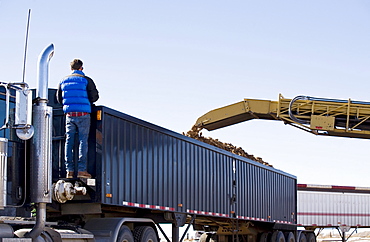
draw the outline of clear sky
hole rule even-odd
[[[277,100],[279,93],[290,99],[298,95],[366,101],[370,101],[370,2],[366,0],[254,1],[220,1],[216,0],[156,1],[83,1],[0,0],[0,81],[21,81],[28,9],[32,9],[30,27],[25,81],[36,88],[36,64],[39,53],[52,42],[55,46],[55,54],[50,63],[50,87],[56,87],[61,78],[69,73],[69,62],[74,58],[81,58],[84,62],[84,72],[95,80],[101,96],[97,104],[107,106],[180,133],[188,131],[199,117],[210,110],[249,98]],[[370,186],[370,144],[369,140],[315,136],[279,122],[258,120],[242,123],[203,134],[241,147],[249,153],[260,157],[277,168],[297,176],[298,183],[358,186]]]

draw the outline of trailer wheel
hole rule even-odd
[[[134,242],[134,238],[132,234],[130,228],[125,225],[123,225],[120,229],[117,240],[117,242]]]
[[[312,233],[308,233],[307,236],[307,242],[316,242],[316,236]]]
[[[279,231],[274,231],[271,238],[271,242],[284,242],[286,241],[283,232]]]
[[[139,226],[134,229],[134,241],[137,242],[157,242],[157,235],[155,231],[152,227],[148,226]]]
[[[298,241],[296,242],[307,242],[307,239],[304,233],[301,232],[299,235]]]
[[[296,242],[294,234],[291,232],[289,232],[286,239],[286,242]]]
[[[262,233],[260,235],[259,242],[269,242],[270,240],[269,239],[269,235],[271,235],[267,232]]]

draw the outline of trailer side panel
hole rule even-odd
[[[101,203],[118,206],[130,206],[199,215],[286,223],[295,223],[296,199],[296,177],[278,170],[230,153],[144,121],[99,105],[95,110],[101,114],[101,120],[96,121],[96,149],[100,155],[96,156],[97,186],[101,186],[99,195]]]
[[[303,191],[298,190],[298,224],[307,227],[336,227],[342,225],[353,227],[370,227],[370,209],[368,205],[370,204],[370,194],[360,193],[327,192]]]

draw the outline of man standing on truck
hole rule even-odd
[[[93,80],[85,75],[83,72],[83,62],[79,59],[74,59],[70,64],[72,72],[71,74],[67,76],[59,83],[57,93],[57,101],[61,104],[63,104],[63,110],[66,116],[66,131],[65,154],[65,162],[67,174],[66,178],[74,178],[74,172],[73,151],[75,135],[78,130],[79,142],[78,171],[77,178],[91,178],[91,175],[87,171],[88,138],[90,126],[90,121],[91,105],[98,100],[99,96],[97,89]]]

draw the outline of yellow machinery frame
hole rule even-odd
[[[346,100],[317,98],[306,96],[298,96],[292,99],[284,98],[280,93],[278,101],[263,100],[255,99],[244,99],[244,101],[239,102],[213,110],[200,117],[196,122],[196,126],[204,128],[208,130],[213,130],[253,119],[278,120],[316,135],[323,135],[358,138],[370,138],[370,102],[363,102],[353,101],[350,99]]]

